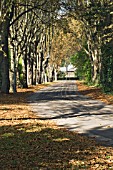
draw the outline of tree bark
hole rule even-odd
[[[9,26],[9,18],[8,20],[6,16],[6,19],[3,21],[2,26],[1,36],[2,50],[3,51],[1,56],[0,57],[2,58],[1,67],[2,72],[1,73],[2,79],[1,92],[4,93],[8,94],[9,92],[10,85],[9,76],[9,61],[8,46],[8,42]]]

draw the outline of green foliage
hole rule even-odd
[[[66,62],[63,58],[61,65],[61,67],[64,67]]]
[[[102,52],[103,56],[102,54],[102,64],[101,79],[101,84],[103,88],[104,92],[108,92],[113,91],[113,53],[112,44],[110,43],[106,43],[108,44],[103,45],[102,50],[103,54]]]
[[[5,50],[8,44],[12,44],[12,46],[15,46],[15,41],[17,48],[12,49],[18,53],[20,50],[24,59],[25,52],[23,52],[25,48],[28,50],[27,55],[31,50],[31,44],[35,50],[40,43],[40,50],[45,51],[44,43],[42,46],[42,42],[41,38],[43,33],[48,29],[48,36],[46,44],[46,51],[55,51],[51,62],[55,61],[55,65],[60,65],[63,57],[63,59],[72,55],[79,49],[83,46],[85,47],[90,56],[86,55],[84,50],[77,52],[75,56],[71,57],[72,64],[76,66],[77,70],[76,75],[90,83],[93,78],[93,82],[97,83],[101,81],[102,86],[105,91],[113,91],[113,52],[112,48],[113,44],[113,2],[110,0],[103,1],[97,0],[93,1],[93,0],[84,1],[66,0],[61,1],[57,0],[44,1],[42,0],[39,1],[35,0],[19,0],[9,0],[2,2],[1,11],[2,9],[0,25],[2,26],[1,33],[2,33],[1,40],[4,41],[2,45],[6,45]],[[25,84],[26,77],[27,76],[23,77],[22,59],[20,58],[18,65],[19,79],[21,84]],[[55,39],[54,45],[51,49],[51,40],[55,34],[55,29],[58,30],[58,34]],[[10,50],[8,51],[9,67],[11,64],[11,57]],[[83,39],[87,39],[88,48],[84,46]],[[36,48],[33,46],[34,39],[36,41]],[[4,82],[8,82],[7,77],[10,77],[7,75]],[[32,50],[33,56],[36,56],[34,50]],[[61,66],[65,66],[65,61],[63,61]],[[9,33],[7,32],[12,25],[13,25]],[[7,37],[7,41],[12,41],[9,43],[5,42]],[[38,62],[37,68],[41,66]],[[65,17],[61,16],[65,14]],[[28,45],[27,49],[25,45]],[[90,65],[92,60],[92,66]],[[40,72],[42,71],[42,65]],[[75,21],[73,22],[72,17]],[[52,26],[52,28],[49,27]]]
[[[63,72],[59,71],[58,74],[58,78],[65,78],[66,74]]]
[[[103,86],[104,91],[113,91],[113,49],[112,51],[113,43],[113,2],[109,0],[103,1],[96,0],[94,1],[90,0],[86,2],[87,1],[76,1],[72,0],[71,2],[69,1],[68,0],[66,6],[69,6],[68,11],[70,15],[70,11],[72,16],[76,19],[77,18],[84,23],[84,32],[86,36],[88,48],[87,51],[91,60],[92,64],[92,68],[88,57],[87,63],[83,58],[81,59],[76,57],[75,56],[77,65],[76,63],[78,69],[78,73],[88,81],[89,84],[91,77],[91,68],[92,70],[92,80],[95,84],[99,84],[101,83],[102,88]],[[80,64],[77,64],[79,60]],[[81,60],[82,61],[84,62],[82,64]],[[79,55],[80,57],[80,52]]]
[[[81,79],[83,79],[87,82],[90,82],[91,80],[91,64],[90,60],[88,56],[85,52],[86,51],[82,50],[78,52],[76,54],[70,58],[71,63],[77,68],[77,70],[75,74]]]

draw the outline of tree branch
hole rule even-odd
[[[43,6],[46,2],[46,0],[40,5],[36,6],[34,6],[24,11],[19,15],[18,14],[17,18],[12,21],[9,26],[11,26],[21,17],[25,14],[33,10],[33,9],[37,9],[37,7],[39,7]]]

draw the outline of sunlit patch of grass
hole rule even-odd
[[[53,141],[60,142],[71,140],[68,138],[56,138],[58,139],[53,139]]]
[[[12,133],[8,132],[10,133],[5,133],[0,136],[3,137],[9,137],[14,136],[14,133],[10,132]]]
[[[43,128],[39,126],[34,126],[29,129],[24,130],[29,133],[32,132],[38,132],[43,131],[41,130],[46,128],[44,126]]]
[[[84,164],[86,163],[82,161],[73,160],[73,159],[69,161],[69,165],[70,163],[72,167],[72,170],[76,170],[75,169],[77,170],[82,169],[88,169],[89,166]]]
[[[97,163],[99,167],[107,169],[109,166],[104,162],[110,159],[113,154],[113,149],[107,149],[107,155],[104,147],[102,148],[96,144],[96,142],[73,132],[69,132],[64,129],[60,129],[50,122],[37,120],[27,121],[23,121],[17,122],[13,125],[1,126],[0,129],[1,136],[0,141],[1,150],[0,153],[0,161],[1,159],[0,165],[1,169],[37,169],[35,168],[41,169],[45,168],[54,170],[59,169],[67,169],[71,170],[80,169],[90,169],[97,166]],[[110,158],[107,157],[110,156]]]

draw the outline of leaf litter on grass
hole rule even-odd
[[[96,143],[94,140],[74,132],[70,132],[65,129],[61,129],[55,125],[52,121],[47,121],[40,120],[40,118],[30,111],[30,109],[26,102],[26,97],[33,92],[39,89],[45,87],[40,85],[41,86],[34,86],[27,89],[18,89],[18,94],[0,95],[0,161],[0,170],[9,169],[7,170],[18,169],[34,170],[37,169],[42,170],[46,169],[55,170],[68,170],[87,169],[91,170],[94,169],[98,169],[102,170],[113,169],[113,147],[105,147]],[[82,90],[84,86],[84,92],[86,86],[82,85]]]

